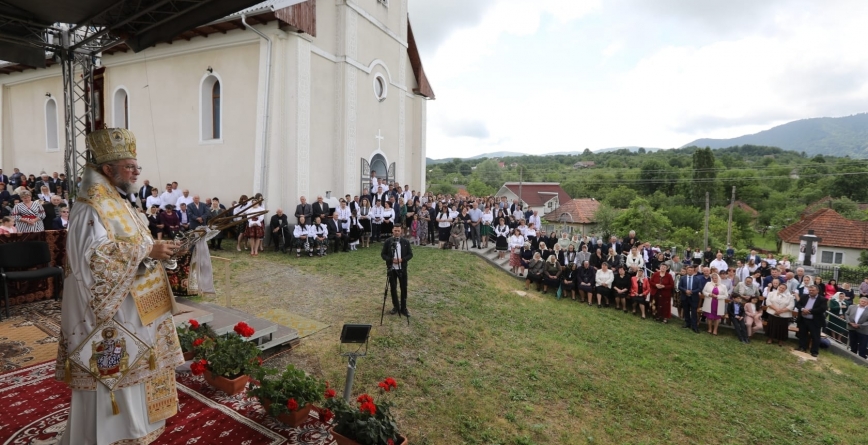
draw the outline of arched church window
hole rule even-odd
[[[116,90],[113,99],[113,127],[129,129],[130,128],[129,121],[129,96],[127,90],[122,87]]]
[[[59,151],[58,116],[57,104],[54,98],[49,98],[45,104],[46,145],[46,151]]]
[[[212,143],[215,142],[222,142],[222,112],[224,107],[222,106],[223,84],[221,80],[217,75],[212,73],[203,78],[200,93],[200,142]]]

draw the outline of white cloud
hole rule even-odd
[[[560,0],[529,2],[505,0],[491,2],[476,25],[453,31],[426,61],[426,69],[439,97],[429,104],[429,157],[468,156],[498,150],[538,153],[633,145],[668,148],[681,145],[699,137],[732,137],[755,132],[795,119],[847,115],[865,111],[868,100],[868,59],[861,57],[863,42],[868,41],[868,31],[861,18],[868,16],[868,2],[849,0],[823,3],[737,0],[733,2],[664,0],[652,2],[629,0],[605,4]],[[453,115],[487,130],[486,138],[469,138],[444,123],[455,122]]]

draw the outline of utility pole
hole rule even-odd
[[[736,186],[732,186],[732,194],[728,220],[727,244],[727,247],[731,245],[732,226],[732,222],[734,206],[736,190]]]
[[[710,193],[706,191],[706,201],[705,214],[704,237],[704,249],[707,249],[708,245],[708,233],[710,210]]]

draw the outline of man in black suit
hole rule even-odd
[[[150,186],[149,180],[145,179],[143,185],[138,192],[138,199],[140,203],[142,208],[147,211],[147,207],[146,204],[147,198],[151,196],[151,191],[154,187]]]
[[[679,281],[678,287],[681,294],[681,306],[683,311],[684,321],[684,328],[692,329],[695,333],[699,333],[698,324],[698,316],[697,311],[699,303],[700,294],[704,285],[704,280],[696,275],[696,268],[691,265],[687,267],[687,274],[681,277]]]
[[[348,236],[346,230],[344,230],[342,225],[339,220],[339,216],[337,212],[333,212],[332,217],[327,220],[328,238],[330,242],[334,241],[334,252],[337,252],[340,244],[342,252],[348,252]]]
[[[801,296],[796,306],[798,313],[798,318],[797,323],[799,330],[799,346],[797,350],[807,353],[808,342],[811,341],[811,348],[810,352],[813,357],[818,357],[821,330],[825,327],[825,315],[828,305],[826,298],[819,295],[819,288],[813,284],[809,288],[809,294]]]
[[[35,186],[35,190],[40,191],[42,186],[46,186],[49,188],[50,194],[54,195],[57,191],[57,187],[55,183],[51,181],[50,176],[45,172],[41,172],[41,178],[36,181]]]
[[[313,214],[312,215],[313,218],[320,217],[322,223],[324,223],[330,219],[332,212],[330,212],[328,204],[324,202],[322,196],[317,196],[317,202],[313,204],[312,209]]]
[[[7,184],[9,183],[9,176],[4,174],[2,169],[0,169],[0,183]]]
[[[387,267],[393,307],[389,314],[395,314],[400,313],[405,316],[410,316],[407,306],[407,267],[408,261],[413,257],[411,246],[408,240],[402,237],[402,228],[396,224],[392,231],[392,237],[385,241],[381,253],[381,257],[386,263]],[[400,304],[398,299],[396,287],[400,281]]]
[[[284,238],[284,247],[282,251],[284,254],[286,250],[285,246],[290,244],[290,234],[288,228],[289,227],[287,215],[283,213],[282,209],[278,208],[275,214],[270,217],[269,227],[271,231],[271,241],[274,246],[275,251],[280,251],[280,244],[279,242],[280,238]]]
[[[296,207],[295,213],[296,221],[297,223],[301,216],[305,216],[305,221],[309,224],[313,221],[312,216],[312,209],[311,205],[306,202],[305,196],[300,196],[300,203]]]

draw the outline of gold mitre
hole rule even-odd
[[[86,138],[88,146],[94,158],[95,164],[101,164],[108,162],[124,159],[134,159],[137,157],[136,152],[136,142],[134,134],[127,129],[119,128],[107,128],[91,132]]]

